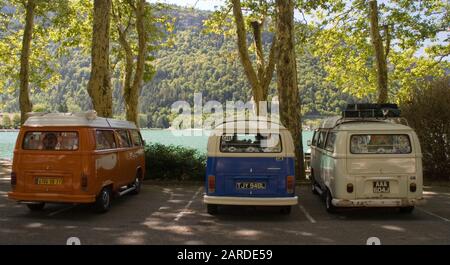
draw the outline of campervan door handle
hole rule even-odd
[[[280,170],[280,168],[266,168],[269,170]]]

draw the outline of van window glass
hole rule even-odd
[[[25,135],[22,146],[24,150],[56,150],[63,151],[74,150],[78,150],[79,144],[79,138],[77,132],[51,132],[49,131],[45,132],[33,131],[31,132],[27,132]]]
[[[234,134],[230,135],[225,135],[221,137],[221,141],[220,148],[221,152],[228,153],[279,153],[282,151],[281,144],[281,138],[279,134]]]
[[[326,131],[320,131],[319,134],[319,136],[317,141],[317,145],[318,147],[323,149],[325,145]]]
[[[319,135],[319,131],[315,131],[313,137],[311,144],[312,146],[316,146]]]
[[[133,145],[136,146],[142,146],[142,140],[140,135],[138,131],[136,130],[131,130],[130,133],[133,141]]]
[[[117,130],[118,137],[119,143],[119,147],[131,147],[131,141],[127,130]]]
[[[330,132],[328,135],[326,143],[325,149],[329,151],[334,152],[334,149],[336,137],[336,133],[334,132]]]
[[[366,134],[364,135],[351,135],[351,143],[350,145],[351,153],[356,154],[406,154],[412,152],[410,140],[408,135],[382,134]]]
[[[97,130],[96,133],[96,150],[112,149],[116,148],[116,144],[114,136],[114,132],[111,130]]]

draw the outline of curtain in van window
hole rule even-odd
[[[112,149],[116,148],[116,145],[114,136],[114,132],[111,130],[97,130],[96,133],[96,150]]]
[[[77,150],[79,145],[79,138],[77,132],[57,132],[49,131],[45,132],[33,131],[25,134],[24,140],[22,146],[24,150],[58,150],[62,151]]]
[[[142,140],[140,135],[138,131],[134,130],[133,130],[129,132],[131,133],[130,134],[133,141],[133,145],[136,146],[142,146]]]
[[[351,153],[356,154],[404,154],[411,153],[411,145],[410,140],[408,135],[381,134],[368,134],[364,135],[352,135],[350,149],[351,147]]]
[[[122,147],[131,147],[131,141],[127,130],[117,130],[117,132],[119,140],[119,146]]]
[[[329,151],[334,152],[335,143],[336,137],[336,133],[334,132],[330,132],[328,135],[325,147],[325,149]]]
[[[317,145],[318,147],[323,149],[325,145],[326,131],[320,131],[319,137],[317,143]]]
[[[221,141],[220,148],[221,152],[228,153],[279,153],[282,151],[281,144],[281,139],[279,134],[265,134],[267,135],[259,134],[234,134],[232,135],[225,135],[221,137]]]

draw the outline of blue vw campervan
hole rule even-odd
[[[295,156],[293,140],[288,130],[280,124],[266,120],[236,120],[225,122],[215,128],[208,139],[206,180],[204,202],[207,206],[208,213],[213,214],[217,213],[219,205],[279,206],[282,213],[289,214],[292,205],[296,205],[298,201],[295,195],[295,181],[294,162]]]

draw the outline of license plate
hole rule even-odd
[[[266,189],[266,183],[264,182],[237,182],[236,185],[236,189],[244,189],[257,190],[261,190]]]
[[[63,184],[63,178],[53,178],[41,177],[37,177],[36,180],[36,184],[39,185],[59,185]]]
[[[376,193],[388,193],[390,192],[389,181],[374,181],[373,184],[373,192]]]

